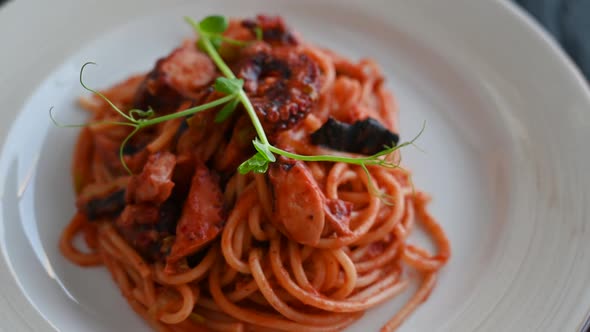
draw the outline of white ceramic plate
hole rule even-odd
[[[414,171],[417,186],[433,194],[431,210],[439,219],[452,242],[453,254],[429,300],[404,324],[400,331],[579,331],[590,308],[590,274],[588,232],[590,193],[590,157],[586,146],[590,140],[590,93],[577,71],[540,29],[510,4],[495,1],[441,0],[417,1],[272,1],[202,1],[171,6],[158,1],[132,1],[119,5],[113,0],[71,6],[72,23],[84,22],[99,31],[42,82],[37,89],[21,84],[31,94],[8,134],[0,160],[1,226],[0,239],[6,265],[2,267],[2,279],[11,272],[20,289],[2,287],[0,310],[8,320],[0,320],[0,326],[8,330],[113,331],[147,331],[146,325],[130,310],[104,268],[82,269],[68,263],[57,251],[58,235],[74,211],[74,195],[70,188],[69,167],[76,130],[53,128],[46,111],[54,105],[57,117],[72,122],[84,121],[74,99],[84,92],[77,81],[81,64],[92,59],[100,65],[87,71],[87,84],[104,88],[136,72],[148,70],[157,58],[166,54],[192,32],[182,21],[184,14],[199,17],[215,12],[242,17],[260,12],[279,13],[307,39],[355,58],[371,56],[381,64],[401,107],[401,136],[410,137],[426,122],[428,127],[418,143],[426,152],[409,149],[404,152],[404,163]],[[376,331],[402,303],[401,297],[370,312],[349,331]],[[52,29],[81,41],[82,26],[80,32]],[[29,59],[36,45],[23,46],[22,59]],[[100,21],[125,23],[116,27],[97,28]],[[27,35],[39,47],[53,41]],[[8,51],[9,59],[19,68],[15,51]],[[36,310],[24,305],[24,295]],[[0,81],[10,89],[8,76]],[[55,7],[69,8],[57,0]],[[8,24],[19,25],[14,17]],[[19,10],[26,15],[27,4]],[[8,94],[3,98],[15,102]]]

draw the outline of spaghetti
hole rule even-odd
[[[366,167],[337,162],[300,162],[281,157],[265,174],[240,174],[235,168],[252,154],[253,129],[238,110],[224,122],[214,122],[214,111],[201,112],[185,120],[171,120],[140,131],[130,141],[123,157],[135,175],[129,176],[118,160],[119,147],[131,129],[103,122],[121,120],[103,99],[94,96],[80,100],[95,124],[82,129],[75,148],[72,168],[78,211],[63,232],[59,244],[62,254],[78,266],[105,265],[131,307],[157,331],[339,331],[359,319],[365,311],[408,291],[408,270],[415,270],[421,285],[407,303],[384,326],[381,331],[393,331],[426,299],[435,286],[437,274],[450,257],[450,244],[441,227],[427,210],[428,194],[413,189],[408,172],[402,168]],[[330,120],[349,125],[371,118],[391,133],[398,132],[397,110],[393,97],[385,88],[383,75],[375,62],[366,59],[356,63],[334,53],[302,42],[296,34],[288,30],[280,18],[261,16],[254,20],[232,20],[224,35],[229,39],[253,43],[245,47],[224,41],[218,50],[241,79],[275,145],[290,152],[307,155],[330,154],[351,155],[350,151],[336,152],[324,144],[313,144],[310,137]],[[149,74],[132,77],[102,93],[122,110],[151,105],[158,114],[174,113],[219,97],[210,85],[218,74],[208,57],[188,41],[170,55],[160,60]],[[438,251],[434,255],[407,240],[418,223],[430,236]],[[89,250],[78,249],[73,241],[77,235],[82,235]]]

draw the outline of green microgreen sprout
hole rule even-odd
[[[223,36],[223,34],[229,26],[229,21],[226,17],[218,15],[213,15],[205,18],[198,23],[190,18],[186,17],[185,19],[194,29],[198,29],[202,32],[201,37],[207,36],[205,37],[217,48],[219,48],[223,42],[236,46],[247,46],[250,42],[238,40]],[[198,45],[200,49],[204,49],[203,45],[198,41]]]
[[[215,87],[220,92],[226,94],[225,96],[207,103],[178,112],[156,117],[155,116],[156,112],[150,108],[146,111],[137,109],[132,109],[127,112],[124,112],[102,93],[87,86],[83,80],[83,72],[87,66],[96,63],[88,62],[81,67],[79,79],[83,88],[98,96],[103,100],[125,120],[123,121],[102,121],[80,124],[63,124],[57,121],[53,113],[53,107],[50,108],[49,113],[51,119],[56,126],[61,127],[83,127],[101,124],[108,124],[128,126],[134,128],[128,136],[123,140],[119,149],[119,157],[123,166],[127,172],[132,173],[124,159],[124,148],[134,135],[142,129],[156,124],[171,120],[190,116],[195,114],[221,105],[225,105],[222,111],[229,105],[233,105],[233,110],[237,104],[235,101],[239,90],[243,84],[243,81],[236,79],[225,79],[220,77],[215,83]]]
[[[327,155],[306,156],[289,152],[276,147],[270,144],[262,126],[250,101],[244,90],[240,86],[237,92],[237,98],[242,104],[249,117],[257,133],[257,138],[252,142],[258,152],[239,166],[238,171],[243,174],[250,172],[263,173],[267,171],[269,163],[277,161],[274,154],[297,160],[306,161],[318,161],[341,162],[362,166],[375,165],[390,168],[399,167],[399,164],[389,160],[385,156],[389,155],[395,151],[403,147],[414,143],[415,139],[423,132],[424,126],[416,138],[409,142],[403,143],[399,145],[392,144],[392,147],[386,147],[380,152],[368,157],[354,157]],[[190,18],[184,18],[193,28],[200,37],[199,44],[202,48],[210,57],[224,76],[228,79],[233,80],[237,79],[235,75],[228,66],[219,54],[216,46],[210,36],[215,36],[223,32],[222,29],[227,27],[227,21],[218,16],[209,16],[198,23]]]
[[[204,18],[199,23],[188,17],[184,18],[200,37],[197,43],[198,47],[209,55],[223,76],[217,78],[214,83],[214,89],[225,96],[210,102],[178,112],[161,116],[156,116],[156,112],[151,108],[146,111],[137,109],[132,109],[127,112],[122,111],[103,94],[85,85],[82,78],[84,68],[93,62],[84,63],[80,71],[80,83],[83,87],[101,98],[126,121],[110,121],[98,122],[75,125],[65,125],[57,122],[50,108],[50,116],[55,125],[61,127],[81,127],[103,123],[108,124],[129,126],[134,128],[131,132],[123,141],[120,147],[119,155],[124,168],[131,173],[123,157],[124,147],[135,134],[146,127],[170,120],[188,116],[223,105],[222,109],[215,116],[215,123],[223,122],[231,116],[240,103],[249,117],[255,130],[257,137],[251,142],[257,152],[238,167],[239,173],[244,174],[251,172],[258,173],[266,173],[270,163],[277,161],[276,155],[296,160],[312,162],[339,162],[360,166],[367,175],[370,191],[388,204],[388,195],[380,191],[373,183],[368,166],[376,166],[388,168],[399,168],[399,160],[393,160],[392,153],[408,145],[413,145],[425,128],[424,124],[418,134],[410,141],[399,144],[392,142],[391,146],[384,146],[382,151],[369,156],[354,156],[342,154],[336,155],[302,155],[290,152],[271,145],[261,123],[249,98],[243,88],[244,81],[237,78],[218,52],[221,43],[225,42],[239,46],[246,46],[248,42],[230,39],[222,35],[229,26],[228,19],[222,16],[215,15]],[[262,29],[256,28],[255,33],[258,40],[262,39]]]

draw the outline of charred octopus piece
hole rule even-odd
[[[399,138],[398,134],[391,132],[375,119],[371,118],[355,122],[352,124],[341,122],[330,117],[327,122],[319,129],[311,134],[311,140],[313,144],[320,145],[339,151],[371,155],[375,154],[381,151],[385,146],[389,147],[397,145]]]
[[[118,231],[146,260],[151,261],[160,259],[163,254],[160,250],[162,240],[170,235],[170,222],[176,223],[177,217],[169,213],[169,208],[163,208],[171,205],[176,206],[176,199],[171,196],[175,186],[172,180],[172,175],[176,165],[176,156],[169,152],[159,152],[149,156],[140,174],[135,175],[130,178],[123,195],[125,205],[115,222]]]
[[[102,219],[116,217],[121,213],[125,206],[125,189],[130,178],[122,177],[114,181],[107,183],[95,183],[85,186],[80,193],[77,199],[76,204],[80,212],[84,214],[89,221],[96,221]]]
[[[279,16],[258,15],[255,20],[247,19],[242,21],[242,26],[250,30],[256,36],[256,29],[260,29],[262,33],[262,39],[266,42],[274,46],[277,45],[289,45],[294,46],[299,44],[299,42],[295,36],[285,23],[283,19]]]
[[[120,190],[110,193],[103,197],[98,197],[87,200],[85,203],[79,203],[80,209],[84,215],[85,214],[89,221],[95,221],[102,218],[110,218],[118,216],[123,210],[125,206],[125,190]]]
[[[154,68],[147,76],[145,80],[139,88],[135,98],[135,108],[140,109],[147,109],[151,106],[157,113],[167,113],[176,110],[184,100],[196,100],[200,99],[205,87],[216,77],[216,67],[208,56],[197,49],[194,42],[190,41],[186,41],[182,46],[176,49],[169,55],[158,60]]]
[[[241,59],[236,66],[237,77],[244,79],[244,88],[253,106],[264,127],[271,135],[276,132],[292,128],[302,120],[311,110],[318,98],[320,85],[320,72],[318,64],[305,54],[290,48],[271,48],[266,44],[261,42],[252,45],[244,49]]]

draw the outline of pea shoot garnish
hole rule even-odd
[[[399,168],[399,163],[388,157],[397,150],[413,143],[420,135],[422,131],[411,141],[400,144],[392,142],[391,146],[384,146],[381,151],[372,155],[361,157],[340,155],[302,155],[283,150],[271,144],[248,96],[243,88],[244,81],[236,76],[217,51],[223,42],[236,46],[247,46],[250,42],[233,39],[223,36],[229,25],[228,19],[223,16],[209,16],[198,22],[189,18],[185,18],[199,36],[197,46],[209,56],[223,76],[217,78],[214,83],[214,89],[225,96],[201,105],[178,112],[159,116],[151,108],[147,110],[132,109],[127,112],[122,111],[103,94],[85,85],[82,76],[84,70],[86,66],[93,63],[89,62],[83,65],[80,71],[80,82],[82,87],[103,99],[114,110],[122,117],[122,121],[107,121],[76,125],[68,125],[60,124],[54,117],[50,108],[50,116],[55,125],[61,127],[81,127],[101,123],[128,126],[134,128],[131,132],[123,141],[119,150],[119,156],[124,167],[130,174],[131,172],[124,160],[123,153],[125,146],[134,135],[143,128],[174,119],[190,116],[203,111],[222,106],[214,118],[216,123],[223,122],[233,114],[239,104],[243,106],[256,132],[256,138],[251,142],[257,152],[238,167],[238,171],[243,175],[250,172],[259,173],[264,173],[268,170],[269,164],[277,160],[277,155],[296,160],[312,162],[340,162],[360,166],[369,175],[367,166],[377,166],[389,168]],[[258,28],[254,30],[257,40],[262,39],[263,31]]]
[[[94,62],[87,62],[81,67],[79,80],[83,88],[98,96],[103,100],[125,120],[123,121],[105,121],[83,124],[62,124],[56,120],[53,114],[53,108],[49,110],[50,117],[54,124],[59,127],[82,127],[99,124],[108,124],[128,126],[134,128],[132,132],[123,140],[119,150],[119,156],[122,164],[127,171],[132,174],[124,159],[124,154],[125,146],[134,135],[142,129],[156,124],[175,119],[189,116],[221,105],[226,104],[222,111],[225,110],[227,105],[235,105],[232,101],[236,100],[236,95],[228,93],[223,97],[207,103],[178,112],[156,117],[154,110],[150,108],[146,111],[137,109],[131,109],[126,113],[120,109],[103,94],[85,85],[83,81],[83,73],[85,68]],[[215,83],[215,89],[222,85]]]
[[[263,173],[267,171],[269,163],[277,161],[274,154],[301,161],[317,161],[340,162],[362,166],[364,170],[368,166],[373,165],[391,168],[397,168],[399,164],[384,157],[407,145],[413,144],[422,131],[412,141],[388,147],[373,155],[365,157],[352,157],[328,155],[321,155],[309,156],[292,153],[276,147],[270,144],[262,125],[246,93],[242,88],[243,84],[230,69],[217,51],[216,42],[228,26],[227,18],[220,16],[210,16],[197,23],[190,18],[185,18],[199,36],[199,45],[210,57],[228,81],[225,87],[231,86],[226,92],[236,96],[236,98],[243,106],[251,120],[258,137],[252,141],[257,153],[239,166],[238,171],[243,174],[250,172]]]

